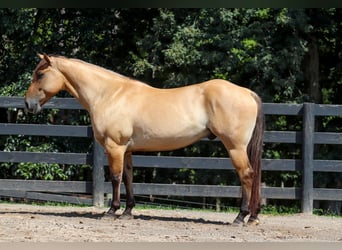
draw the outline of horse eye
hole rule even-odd
[[[37,72],[37,79],[40,80],[43,76],[44,74],[40,72]]]

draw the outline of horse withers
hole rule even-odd
[[[240,179],[242,188],[242,199],[240,212],[234,221],[235,224],[243,224],[246,216],[250,214],[247,224],[259,224],[260,200],[261,166],[264,124],[261,99],[252,91],[224,80],[216,79],[188,86],[170,89],[158,89],[136,80],[132,79],[95,65],[76,59],[43,54],[39,56],[41,60],[34,70],[32,80],[25,97],[26,110],[35,113],[39,112],[44,104],[61,90],[66,90],[77,99],[89,111],[95,138],[104,147],[108,159],[110,176],[113,189],[113,201],[107,214],[115,216],[120,206],[120,184],[123,179],[126,189],[126,207],[121,217],[132,217],[132,209],[135,205],[132,184],[133,175],[132,170],[132,152],[139,151],[158,151],[173,150],[184,147],[206,137],[217,137],[221,140],[228,152]]]

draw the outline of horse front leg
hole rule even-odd
[[[117,147],[117,148],[112,147],[106,148],[107,156],[109,165],[109,169],[110,179],[112,184],[113,194],[113,198],[110,209],[108,210],[107,215],[115,217],[117,217],[116,212],[120,207],[120,187],[122,179],[123,174],[124,156],[125,150],[121,148]]]
[[[125,185],[126,193],[126,207],[121,217],[130,219],[133,218],[132,211],[132,210],[135,205],[135,201],[133,193],[133,188],[132,184],[133,180],[133,172],[132,153],[128,151],[125,155],[124,162],[123,176],[123,180]]]

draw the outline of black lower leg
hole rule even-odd
[[[111,179],[113,191],[113,198],[110,209],[108,210],[107,214],[111,215],[115,215],[115,213],[119,208],[120,210],[120,192],[121,176],[115,175],[113,175]]]
[[[133,168],[132,157],[131,153],[126,153],[125,156],[125,161],[123,175],[123,180],[125,185],[126,193],[126,207],[123,213],[124,217],[125,215],[131,217],[132,217],[132,210],[135,205],[135,201],[134,199],[132,181],[133,183]]]
[[[248,223],[251,224],[259,224],[259,220],[258,215],[260,212],[261,211],[260,204],[259,204],[257,209],[255,210],[257,211],[253,211],[252,210],[251,215],[248,220]]]
[[[243,224],[244,222],[245,217],[249,214],[250,214],[249,205],[249,197],[248,192],[244,191],[246,190],[244,188],[242,194],[242,199],[240,211],[238,215],[234,221],[234,224]]]
[[[240,211],[238,215],[235,219],[233,223],[236,224],[242,224],[244,223],[244,219],[249,213],[249,211],[245,211],[241,210]]]
[[[133,199],[129,199],[129,197],[126,202],[126,207],[123,213],[123,215],[133,216],[132,215],[132,209],[133,209],[135,205],[135,201],[133,197]]]

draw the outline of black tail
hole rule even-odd
[[[263,149],[263,137],[265,124],[264,121],[264,116],[262,106],[262,102],[259,96],[255,94],[253,96],[256,101],[258,105],[258,112],[254,129],[251,140],[248,145],[247,150],[249,160],[254,172],[251,195],[250,205],[249,209],[252,217],[253,215],[255,218],[260,211],[260,202],[261,180],[261,165]]]

